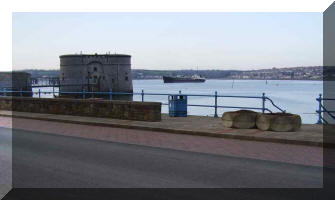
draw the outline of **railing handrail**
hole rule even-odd
[[[267,101],[268,99],[272,105],[279,110],[284,113],[286,112],[286,110],[282,110],[280,107],[275,104],[274,104],[273,100],[267,97],[266,96]]]
[[[260,96],[254,96],[234,95],[222,95],[204,94],[200,94],[174,93],[144,93],[142,94],[149,95],[165,96],[172,95],[181,95],[186,96],[213,97],[218,96],[216,97],[235,98],[250,98],[261,99],[264,97]],[[73,94],[80,94],[84,93],[89,94],[106,94],[133,95],[140,95],[143,93],[139,92],[132,92],[134,93],[126,92],[96,92],[88,91],[82,92],[75,91],[71,92],[59,91],[41,91],[41,93],[50,93],[48,94],[54,93]],[[38,92],[15,90],[6,90],[5,93],[21,93],[19,92],[26,93],[38,93]],[[266,99],[271,101],[272,104],[274,102],[268,97],[266,97]],[[4,92],[3,90],[1,91],[0,89],[0,92]]]
[[[321,95],[320,93],[318,98],[316,98],[316,102],[317,100],[319,105],[318,107],[318,111],[317,109],[316,112],[318,115],[318,119],[317,124],[329,124],[329,122],[324,118],[325,117],[321,115],[324,113],[326,113],[334,120],[335,120],[335,116],[331,113],[335,113],[335,111],[331,111],[326,109],[323,104],[322,102],[325,101],[335,101],[335,99],[333,98],[322,98],[322,93]]]
[[[190,94],[184,93],[182,94],[180,90],[179,93],[144,93],[144,89],[140,92],[116,92],[110,91],[104,92],[84,91],[86,90],[80,91],[67,92],[63,91],[55,91],[53,88],[53,91],[43,91],[40,89],[37,91],[10,90],[4,90],[0,91],[6,95],[8,93],[18,93],[22,96],[26,93],[37,94],[40,99],[42,94],[56,94],[75,94],[82,95],[85,100],[87,95],[93,94],[102,95],[109,95],[111,100],[113,95],[142,95],[142,101],[144,101],[144,95],[151,96],[160,96],[179,95],[199,97],[215,97],[215,105],[205,105],[191,104],[187,104],[187,106],[208,107],[215,108],[215,112],[214,116],[217,117],[217,108],[226,108],[241,109],[245,109],[262,110],[263,114],[266,110],[271,113],[273,112],[268,108],[265,105],[266,100],[270,101],[271,105],[283,113],[287,112],[275,104],[271,98],[265,96],[265,93],[262,93],[262,96],[257,96],[235,95],[219,95],[215,90],[215,94]],[[243,98],[262,99],[262,107],[253,107],[233,106],[221,106],[217,104],[217,98]],[[167,103],[162,103],[163,105],[167,105]]]
[[[331,98],[321,98],[321,100],[326,101],[324,100],[335,101],[335,99]],[[318,99],[318,98],[317,97],[317,99]]]

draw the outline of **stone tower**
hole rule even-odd
[[[60,92],[82,92],[83,90],[91,92],[110,92],[108,91],[117,92],[132,93],[133,91],[131,72],[131,56],[122,54],[107,54],[101,55],[95,54],[91,55],[85,54],[74,54],[70,55],[64,55],[60,56]],[[61,94],[61,96],[68,96],[68,94]]]

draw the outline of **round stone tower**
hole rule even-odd
[[[80,92],[84,91],[93,92],[121,92],[132,93],[133,91],[131,72],[131,56],[122,54],[95,54],[91,55],[85,54],[74,54],[70,55],[60,55],[60,92]],[[70,96],[66,94],[61,94],[61,96]]]

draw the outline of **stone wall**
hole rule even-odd
[[[155,102],[145,102],[123,101],[119,101],[115,100],[111,101],[107,100],[99,100],[93,99],[89,100],[75,99],[67,99],[59,98],[55,99],[22,97],[0,97],[0,110],[9,110],[23,112],[43,113],[52,114],[71,115],[80,116],[99,117],[121,119],[129,120],[150,121],[161,121],[161,103]]]

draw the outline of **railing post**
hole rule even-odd
[[[23,92],[21,88],[20,90],[20,97],[24,96],[23,95]]]
[[[40,99],[41,97],[41,90],[39,88],[38,93]]]
[[[141,93],[142,101],[143,103],[144,101],[144,92],[143,88]]]
[[[7,96],[6,88],[3,88],[3,96]]]
[[[265,113],[265,102],[266,100],[265,93],[262,93],[262,113]]]
[[[181,94],[181,90],[179,90],[179,94]]]
[[[86,99],[86,92],[84,88],[82,94],[83,95],[83,99]]]
[[[53,85],[53,97],[55,97],[54,84]]]
[[[319,98],[317,98],[318,103],[319,103],[317,112],[318,114],[318,119],[317,124],[322,124],[322,94],[319,94]]]
[[[112,90],[110,90],[109,93],[109,99],[112,100]]]
[[[215,112],[214,117],[218,118],[216,117],[218,117],[217,110],[217,91],[215,91]]]

